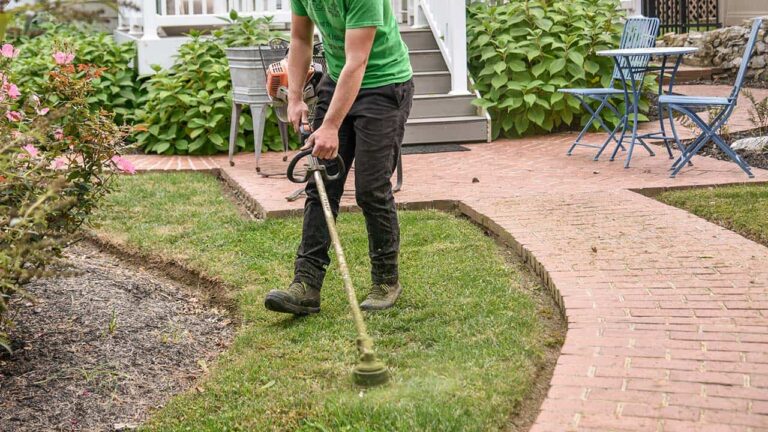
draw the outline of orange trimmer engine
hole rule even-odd
[[[270,65],[267,71],[267,88],[268,94],[272,99],[280,97],[280,88],[283,87],[286,89],[289,87],[288,76],[287,59],[284,59]],[[315,72],[314,65],[310,65],[305,83],[309,81],[314,76]]]
[[[267,76],[267,92],[275,113],[280,121],[286,123],[288,122],[287,105],[288,107],[288,73],[287,60],[284,59],[278,62],[273,63],[266,68]],[[318,63],[312,63],[309,68],[307,73],[307,77],[303,85],[303,99],[313,114],[317,101],[317,87],[323,75],[323,67]]]

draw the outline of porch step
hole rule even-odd
[[[430,94],[444,94],[450,92],[451,88],[451,76],[449,71],[435,71],[433,72],[414,72],[413,78],[417,95]]]
[[[426,28],[422,29],[406,28],[401,27],[400,33],[404,41],[409,48],[409,50],[437,50],[439,49],[438,45],[433,36],[431,30]]]
[[[469,117],[478,115],[478,108],[470,103],[475,99],[475,95],[426,94],[421,94],[414,97],[413,105],[410,116],[411,119],[418,119],[440,117]]]
[[[488,120],[483,116],[463,116],[459,117],[440,117],[420,119],[410,118],[407,123],[403,145],[427,144],[431,144],[457,142],[483,142],[488,141]]]
[[[410,59],[414,72],[448,71],[447,66],[439,49],[433,50],[414,50],[410,51]]]

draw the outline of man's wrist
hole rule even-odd
[[[340,128],[340,122],[332,118],[330,118],[326,117],[323,121],[322,126],[326,128],[337,130],[341,129]]]

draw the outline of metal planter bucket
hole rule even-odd
[[[260,48],[258,47],[244,47],[228,48],[225,50],[229,65],[231,78],[233,89],[233,102],[241,104],[267,104],[270,102],[267,94],[266,83],[266,77],[264,67],[262,60]],[[261,48],[268,50],[270,46],[265,46]]]

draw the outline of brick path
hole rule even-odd
[[[683,211],[663,205],[632,190],[748,182],[747,178],[734,164],[700,157],[676,179],[667,178],[669,162],[660,147],[655,158],[640,150],[635,153],[632,169],[624,170],[622,162],[591,161],[592,149],[578,149],[573,157],[563,156],[574,134],[550,136],[467,146],[472,151],[404,156],[405,188],[396,198],[403,206],[440,205],[457,208],[513,245],[542,278],[561,304],[568,321],[567,336],[542,410],[532,430],[537,432],[633,430],[652,431],[768,431],[768,249]],[[215,169],[242,191],[265,216],[272,217],[300,211],[303,202],[289,203],[283,198],[296,188],[284,179],[264,179],[255,175],[252,155],[239,155],[235,167],[229,167],[225,157],[202,158],[141,156],[133,158],[142,170]],[[269,153],[264,159],[263,170],[285,170],[279,155]],[[730,126],[733,132],[748,126],[743,103]],[[768,171],[755,170],[756,181],[768,181]],[[354,198],[350,193],[344,203],[351,207]],[[714,88],[724,94],[729,88]]]

